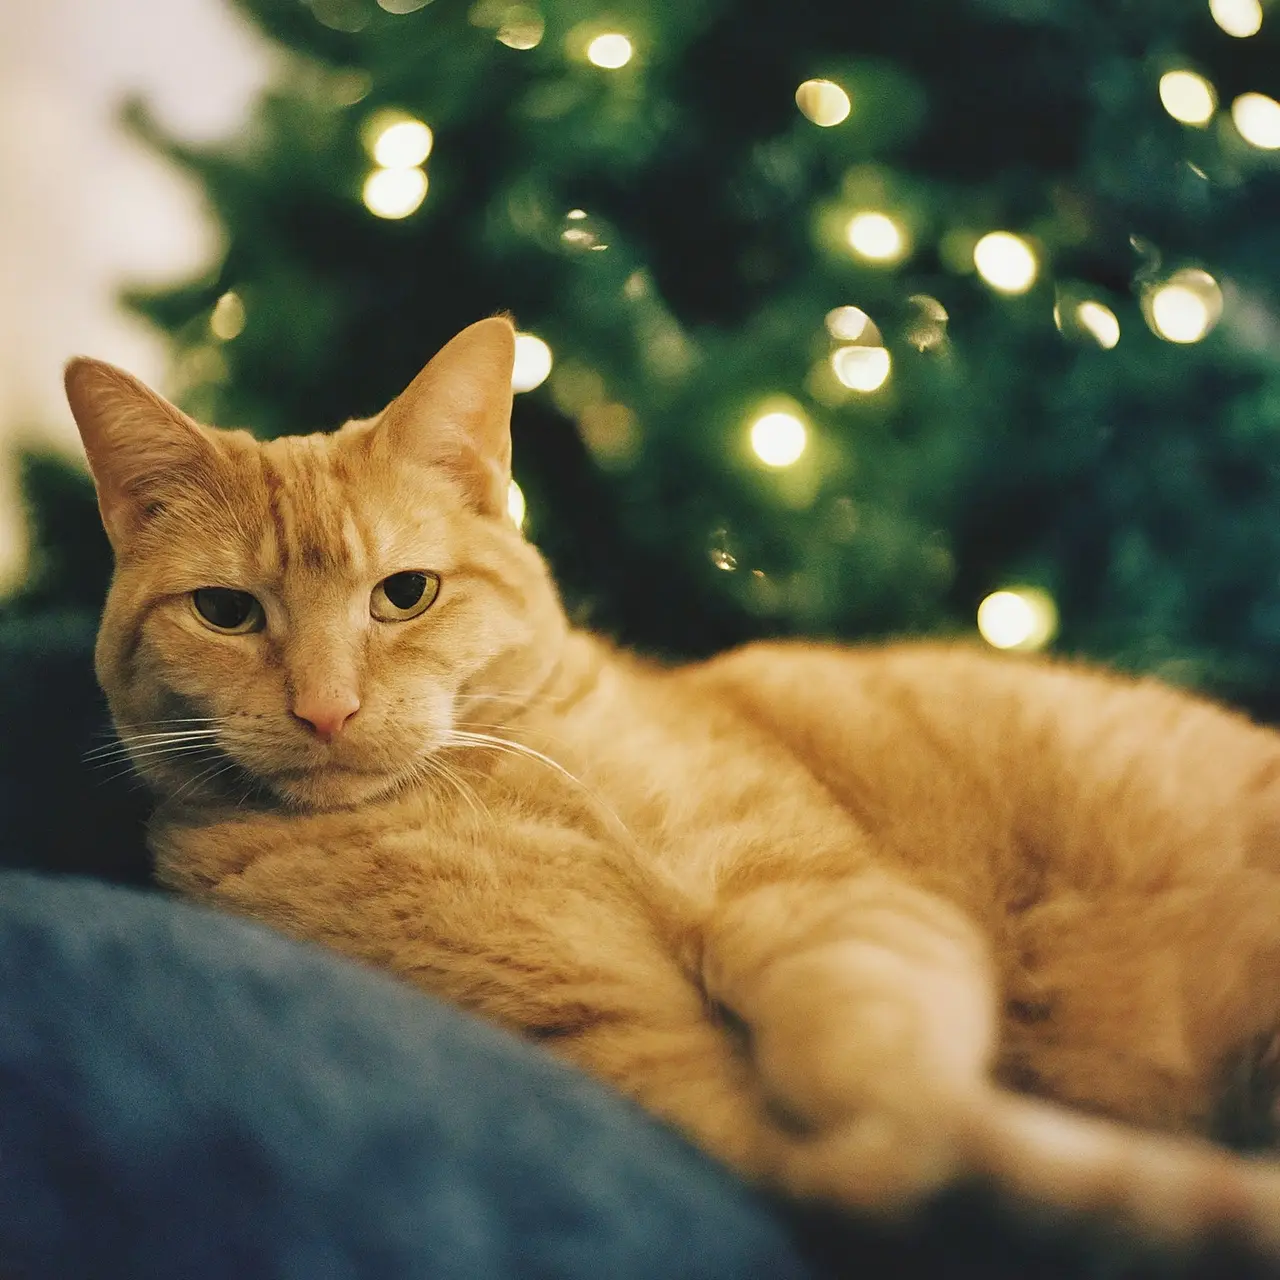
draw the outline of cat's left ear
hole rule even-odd
[[[479,320],[453,338],[427,365],[383,413],[373,434],[397,456],[415,456],[447,471],[460,485],[476,509],[485,515],[505,515],[511,475],[511,445],[512,373],[514,362],[514,327],[507,316]]]

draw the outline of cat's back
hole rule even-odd
[[[1154,886],[1193,872],[1197,859],[1248,859],[1269,838],[1263,809],[1280,810],[1280,739],[1242,716],[1160,683],[1056,661],[992,653],[967,644],[912,643],[859,647],[784,642],[751,645],[686,671],[680,679],[774,735],[893,858],[920,868],[948,889],[985,880],[977,896],[989,902],[1021,896],[1029,863],[1083,890]]]

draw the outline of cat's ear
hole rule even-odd
[[[165,504],[166,498],[194,485],[208,486],[216,469],[217,455],[209,439],[194,421],[127,372],[105,362],[78,356],[66,365],[65,392],[84,445],[96,488],[102,520],[112,546],[118,550],[143,523]]]
[[[415,456],[448,471],[457,480],[476,509],[485,515],[505,515],[510,481],[511,447],[510,427],[514,354],[514,328],[508,317],[500,316],[476,322],[457,335],[435,356],[382,415],[374,434],[399,457]]]

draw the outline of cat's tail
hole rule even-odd
[[[1280,1263],[1280,1161],[1237,1155],[1204,1141],[1166,1136],[1091,1117],[1060,1106],[988,1090],[968,1102],[924,1107],[915,1115],[866,1126],[857,1123],[796,1145],[777,1170],[790,1192],[883,1213],[907,1211],[932,1194],[964,1179],[988,1183],[999,1199],[1019,1204],[1037,1216],[1115,1226],[1161,1248],[1190,1249],[1210,1241],[1234,1240],[1254,1254]]]

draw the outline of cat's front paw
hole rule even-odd
[[[878,1109],[844,1120],[827,1131],[797,1139],[786,1155],[782,1177],[788,1191],[801,1197],[834,1201],[851,1208],[883,1214],[909,1210],[922,1203],[953,1181],[961,1171],[958,1148],[941,1123],[931,1123],[927,1115],[909,1115]]]

